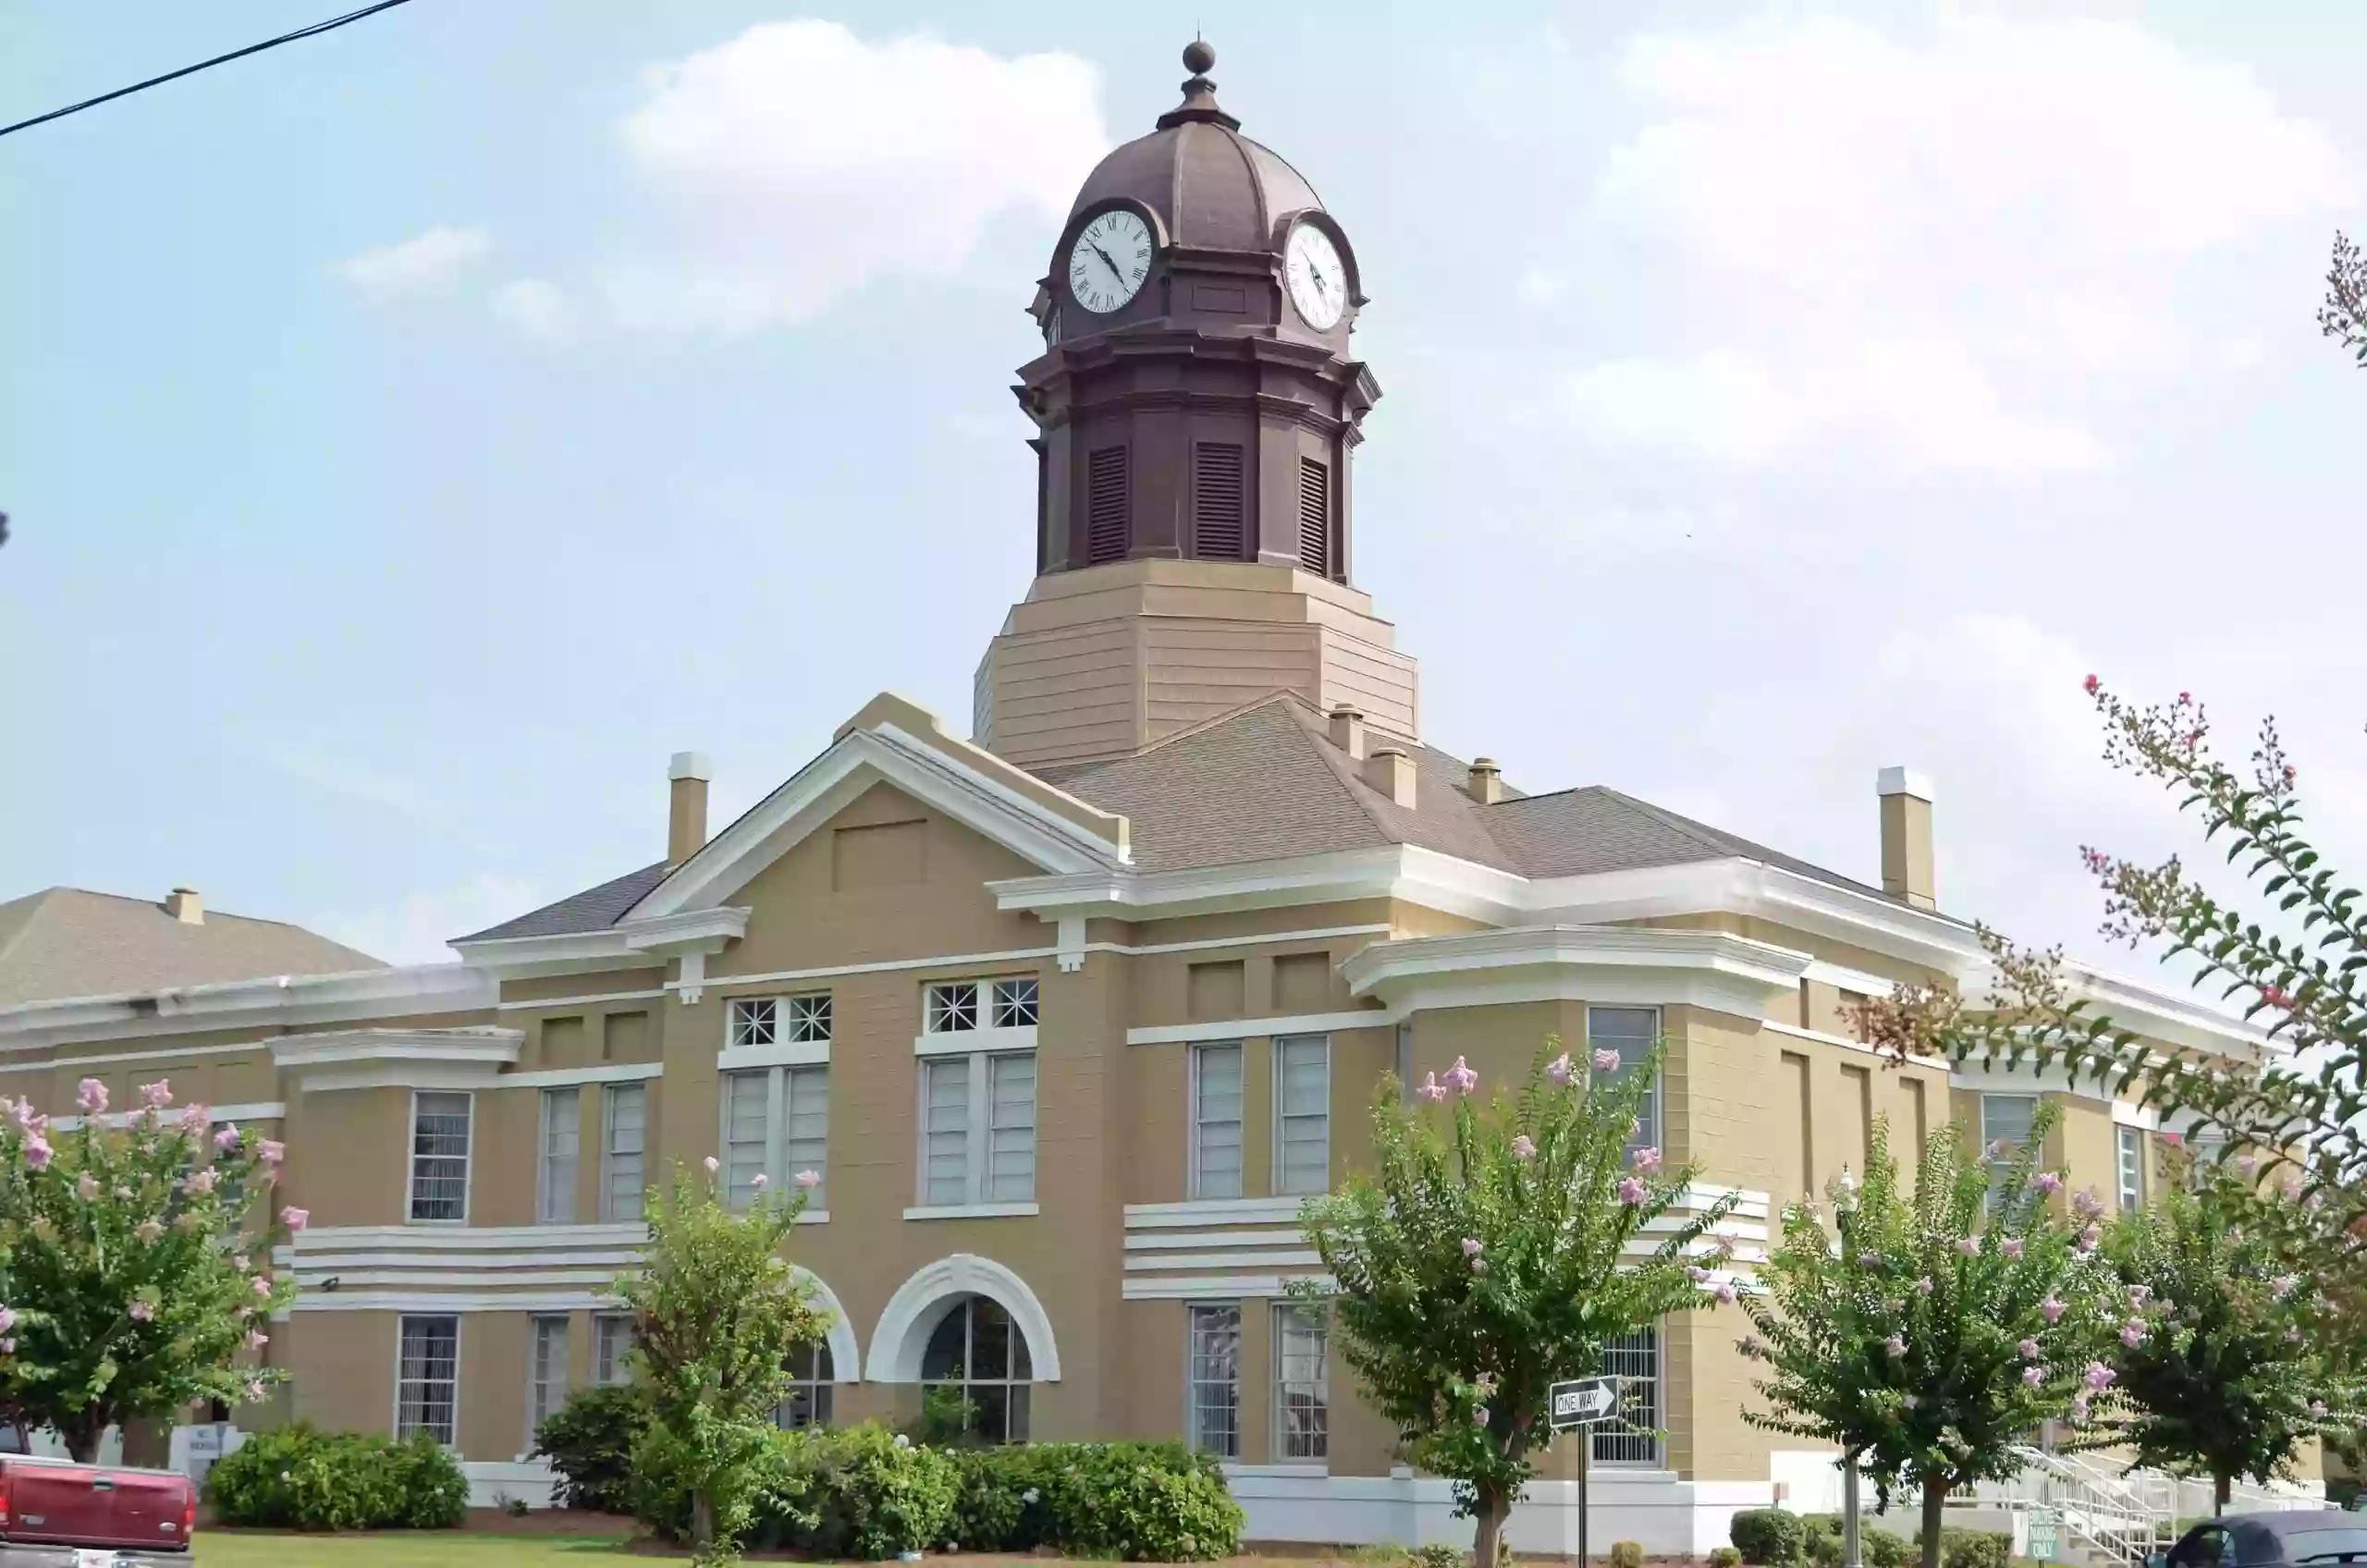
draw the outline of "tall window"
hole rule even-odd
[[[813,1191],[809,1203],[815,1210],[827,1210],[828,1175],[828,1068],[816,1065],[728,1072],[723,1075],[724,1155],[727,1203],[735,1209],[744,1209],[754,1201],[759,1174],[777,1186],[809,1169],[825,1178]]]
[[[646,1087],[638,1084],[612,1084],[605,1089],[602,1153],[601,1219],[607,1222],[630,1222],[643,1219],[645,1195],[644,1156],[645,1152]]]
[[[1034,1027],[1039,1023],[1040,1006],[1038,982],[1030,976],[983,982],[958,982],[928,986],[925,999],[924,1031],[931,1035],[994,1028]]]
[[[1592,1427],[1592,1458],[1598,1463],[1655,1465],[1662,1463],[1661,1338],[1656,1328],[1646,1328],[1606,1344],[1601,1373],[1621,1378],[1621,1408],[1613,1417]]]
[[[1193,1113],[1192,1195],[1204,1198],[1238,1198],[1243,1193],[1243,1047],[1233,1045],[1201,1045],[1193,1048],[1192,1109]]]
[[[398,1440],[423,1432],[437,1443],[448,1446],[455,1442],[459,1324],[457,1316],[404,1316],[399,1319],[396,1427]]]
[[[729,1008],[729,1045],[737,1047],[787,1044],[828,1043],[832,1037],[832,998],[828,992],[783,998],[733,998]]]
[[[1990,1201],[1993,1210],[2003,1204],[2005,1180],[2012,1164],[2030,1140],[2040,1102],[2038,1096],[2015,1094],[1982,1094],[1981,1100],[1981,1133],[1983,1159],[1990,1172]]]
[[[1277,1123],[1274,1191],[1282,1194],[1325,1193],[1330,1185],[1329,1108],[1330,1090],[1329,1040],[1325,1035],[1278,1039],[1274,1042]]]
[[[787,1370],[793,1385],[788,1399],[775,1411],[778,1427],[790,1430],[826,1427],[832,1421],[834,1372],[831,1354],[826,1340],[801,1343],[791,1352]]]
[[[1275,1457],[1285,1462],[1328,1459],[1328,1415],[1327,1317],[1321,1310],[1294,1304],[1276,1305],[1274,1325],[1275,1388]]]
[[[2119,1207],[2122,1212],[2133,1211],[2142,1205],[2144,1194],[2144,1133],[2137,1127],[2122,1126],[2117,1129],[2117,1183]]]
[[[580,1163],[581,1119],[581,1090],[573,1086],[541,1091],[537,1220],[546,1223],[572,1223],[576,1218],[576,1194]]]
[[[1661,1015],[1657,1008],[1622,1008],[1589,1006],[1586,1011],[1588,1051],[1614,1050],[1621,1059],[1613,1078],[1622,1082],[1644,1064],[1661,1034]],[[1662,1145],[1662,1083],[1656,1078],[1647,1094],[1637,1118],[1638,1125],[1629,1140],[1629,1150]]]
[[[414,1221],[462,1221],[467,1218],[467,1194],[470,1158],[472,1096],[466,1093],[418,1091],[413,1094],[409,1219]]]
[[[627,1382],[630,1377],[625,1356],[632,1344],[632,1319],[624,1315],[604,1314],[593,1318],[594,1339],[593,1378],[595,1383],[606,1385]]]
[[[1195,1305],[1188,1308],[1188,1436],[1192,1448],[1227,1460],[1239,1458],[1241,1379],[1240,1373],[1241,1313],[1238,1305]]]
[[[966,1428],[991,1443],[1027,1441],[1032,1361],[1024,1338],[1000,1305],[983,1296],[962,1297],[938,1323],[924,1351],[921,1380],[927,1387],[952,1391],[966,1405]]]
[[[920,1198],[928,1207],[1033,1202],[1035,1194],[1036,1062],[1032,1051],[928,1057],[923,1060]]]
[[[569,1370],[569,1318],[563,1316],[536,1316],[530,1322],[528,1421],[528,1439],[531,1446],[535,1429],[567,1403]]]

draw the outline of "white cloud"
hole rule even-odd
[[[2116,392],[2162,382],[2188,363],[2175,281],[2186,257],[2342,204],[2352,190],[2333,141],[2319,126],[2287,114],[2244,67],[2199,59],[2132,21],[1952,14],[1885,31],[1844,19],[1757,20],[1711,32],[1646,36],[1626,48],[1619,76],[1648,121],[1612,153],[1596,188],[1596,213],[1661,250],[1659,267],[1708,304],[1689,318],[1715,352],[1593,364],[1571,379],[1567,409],[1605,440],[1686,445],[1730,461],[1760,462],[1815,445],[1864,444],[1914,467],[2020,470],[2092,467],[2107,457],[2084,396],[2094,383]]]
[[[442,291],[450,287],[463,272],[484,260],[494,249],[490,236],[484,229],[438,227],[399,243],[373,249],[330,264],[330,271],[374,299]]]
[[[492,306],[495,315],[529,337],[550,343],[565,343],[576,337],[579,325],[576,309],[564,291],[555,284],[541,278],[520,278],[505,284],[493,297]]]
[[[448,940],[505,921],[550,900],[531,882],[483,872],[472,879],[452,888],[411,894],[376,909],[323,915],[306,924],[336,940],[396,964],[451,961]]]
[[[919,35],[870,43],[835,22],[802,20],[753,26],[732,41],[647,73],[648,97],[619,128],[626,154],[667,211],[670,250],[607,268],[602,282],[610,309],[629,326],[742,333],[803,319],[840,294],[883,274],[944,276],[960,271],[992,219],[1015,211],[1055,224],[1107,141],[1094,67],[1073,55],[1044,53],[1010,58]]]

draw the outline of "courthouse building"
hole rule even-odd
[[[2150,1113],[2068,1084],[1884,1064],[1847,1034],[1844,1004],[1907,981],[1981,986],[1981,949],[1932,882],[1933,790],[1917,774],[1869,758],[1865,877],[1819,866],[1597,784],[1549,789],[1426,745],[1417,661],[1356,583],[1355,454],[1380,386],[1353,349],[1364,293],[1354,235],[1289,161],[1240,133],[1195,44],[1182,102],[1086,179],[1033,297],[1042,348],[1018,373],[1037,463],[1034,582],[985,646],[969,727],[881,694],[740,819],[710,829],[705,760],[673,756],[662,832],[653,757],[648,864],[452,944],[459,962],[392,968],[290,928],[210,913],[188,891],[157,904],[55,891],[0,907],[0,1088],[66,1112],[79,1079],[155,1080],[287,1142],[288,1195],[313,1217],[284,1260],[302,1292],[266,1352],[291,1381],[248,1420],[434,1435],[457,1449],[482,1491],[536,1492],[529,1432],[575,1388],[619,1377],[628,1331],[603,1292],[640,1256],[644,1187],[713,1155],[733,1199],[810,1169],[822,1177],[793,1248],[831,1322],[784,1420],[912,1419],[928,1385],[958,1386],[999,1439],[1181,1438],[1223,1457],[1258,1538],[1341,1541],[1455,1538],[1443,1482],[1413,1474],[1285,1283],[1319,1271],[1294,1216],[1363,1162],[1376,1083],[1468,1060],[1490,1082],[1523,1073],[1548,1035],[1629,1059],[1667,1042],[1643,1139],[1701,1169],[1691,1204],[1739,1199],[1721,1229],[1746,1284],[1784,1207],[1863,1160],[1876,1119],[1912,1140],[1957,1118],[1981,1143],[2025,1134],[2042,1098],[2065,1108],[2048,1156],[2124,1205],[2154,1181]],[[1627,1419],[1593,1435],[1594,1537],[1680,1552],[1723,1543],[1730,1513],[1815,1488],[1831,1460],[1745,1425],[1751,1381],[1734,1312],[1681,1314],[1612,1349],[1608,1368],[1629,1378]],[[2091,978],[2100,1006],[2163,1044],[2250,1056],[2261,1036],[2181,998]],[[1524,1550],[1567,1540],[1576,1448],[1564,1439],[1513,1528]]]

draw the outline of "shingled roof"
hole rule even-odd
[[[1134,869],[1158,873],[1404,844],[1529,877],[1556,877],[1734,858],[1762,862],[1841,888],[1883,898],[1882,890],[1600,785],[1481,803],[1467,794],[1468,764],[1433,747],[1407,745],[1417,776],[1414,805],[1405,808],[1365,781],[1361,766],[1332,744],[1323,715],[1294,694],[1280,693],[1172,735],[1133,755],[1097,763],[1039,767],[1036,776],[1091,804],[1129,818]],[[660,863],[460,940],[467,941],[584,932],[610,926],[664,877]]]
[[[201,923],[184,922],[155,901],[58,886],[0,905],[0,1007],[87,997],[116,996],[276,976],[350,973],[386,967],[380,960],[289,924],[207,911]]]

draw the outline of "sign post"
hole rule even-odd
[[[1553,1432],[1576,1431],[1579,1433],[1577,1476],[1577,1556],[1579,1568],[1586,1568],[1588,1553],[1589,1469],[1592,1442],[1591,1427],[1613,1415],[1619,1408],[1622,1379],[1614,1376],[1555,1383],[1550,1389],[1550,1427]]]

